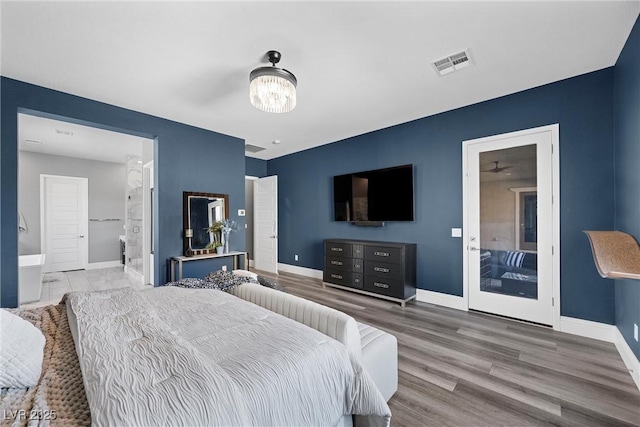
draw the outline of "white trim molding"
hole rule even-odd
[[[640,360],[635,355],[626,341],[618,328],[616,326],[614,334],[614,343],[621,357],[634,381],[638,389],[640,390]]]
[[[144,284],[144,278],[143,274],[137,271],[132,268],[125,266],[124,267],[124,272],[131,278],[141,283],[142,284]]]
[[[323,271],[309,268],[292,265],[280,263],[277,264],[278,272],[283,272],[290,273],[312,278],[321,279],[323,278]]]
[[[118,267],[124,267],[120,260],[115,260],[117,261],[113,261],[99,262],[89,263],[86,268],[86,270],[91,270],[102,269]]]
[[[613,325],[564,316],[560,316],[560,326],[559,330],[566,333],[608,342],[613,343],[615,334],[617,327]]]
[[[436,305],[455,309],[463,311],[468,311],[468,303],[464,297],[458,296],[437,292],[421,289],[416,289],[416,300],[422,302],[430,303]]]

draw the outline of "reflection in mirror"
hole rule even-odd
[[[208,246],[212,243],[219,240],[219,233],[210,232],[209,230],[217,221],[221,221],[228,218],[228,195],[224,194],[183,192],[183,199],[184,232],[185,240],[184,253],[188,256],[213,252]]]

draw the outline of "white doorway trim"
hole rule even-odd
[[[143,165],[143,221],[142,225],[143,229],[143,282],[145,285],[149,284],[154,285],[154,262],[153,239],[153,206],[152,206],[154,194],[154,162],[151,161]]]
[[[51,269],[51,262],[53,258],[49,252],[48,243],[48,236],[49,230],[47,218],[48,218],[47,207],[47,180],[51,179],[70,180],[74,181],[80,184],[80,206],[78,210],[79,214],[78,222],[79,226],[78,238],[79,256],[80,260],[78,265],[79,269],[86,269],[88,264],[88,244],[89,240],[88,213],[88,178],[44,174],[40,174],[40,227],[41,253],[46,254],[43,272],[58,271]]]
[[[469,308],[469,253],[468,249],[469,231],[468,199],[470,190],[468,186],[466,172],[468,168],[468,148],[470,144],[479,144],[487,142],[493,142],[503,139],[519,137],[547,131],[551,133],[552,145],[551,161],[552,187],[552,305],[552,326],[554,330],[560,330],[560,252],[560,189],[559,180],[560,176],[559,169],[559,123],[546,126],[470,140],[463,141],[462,146],[463,220],[463,300],[465,307]]]

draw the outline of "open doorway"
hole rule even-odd
[[[144,210],[143,166],[153,161],[154,140],[79,124],[61,119],[55,119],[20,113],[18,117],[18,216],[20,224],[18,238],[19,264],[19,304],[35,304],[58,300],[66,292],[74,290],[98,290],[102,288],[128,286],[142,286],[146,284],[144,272],[149,270],[149,257],[145,255],[145,235],[151,231],[145,224],[149,219]],[[86,201],[78,202],[70,184],[81,181],[86,183]],[[85,214],[79,209],[84,202]],[[38,268],[36,257],[42,265]]]

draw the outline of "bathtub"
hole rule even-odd
[[[19,296],[20,304],[22,304],[39,301],[41,299],[42,285],[42,279],[43,269],[45,262],[45,254],[36,254],[32,255],[19,255]]]

